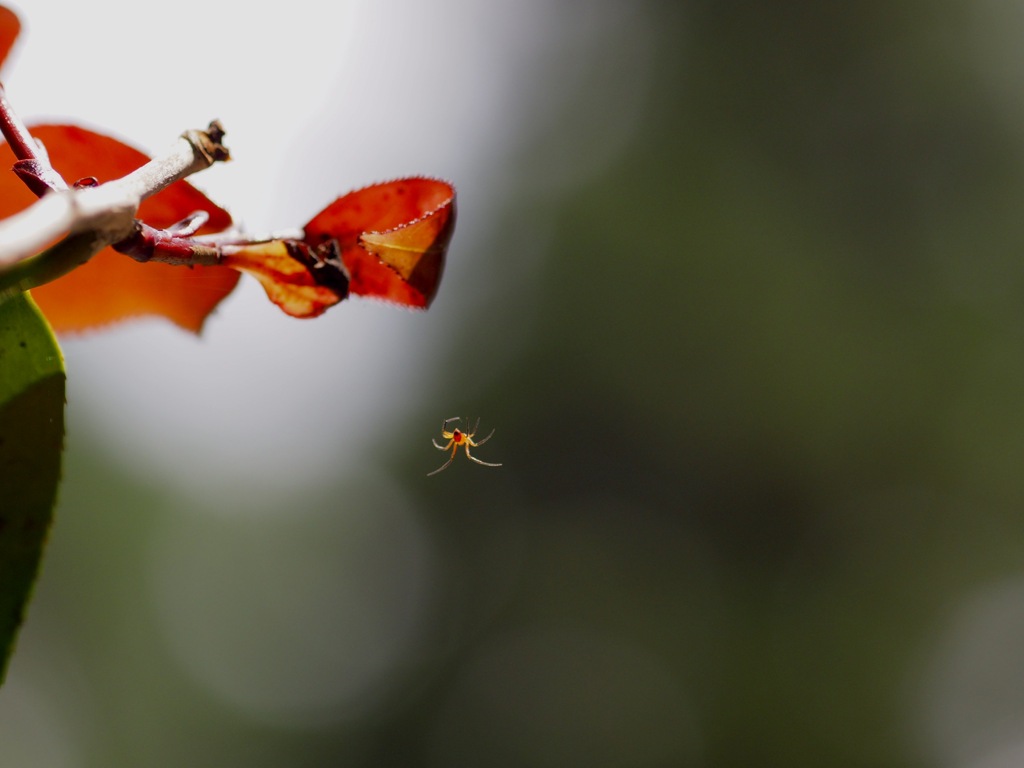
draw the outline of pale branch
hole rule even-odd
[[[27,259],[32,258],[65,235],[91,234],[86,238],[71,238],[80,252],[76,260],[82,264],[105,247],[131,236],[136,228],[135,216],[140,202],[175,182],[230,156],[221,143],[223,130],[215,121],[207,131],[188,131],[166,152],[125,177],[92,187],[52,190],[30,207],[0,222],[0,273]]]

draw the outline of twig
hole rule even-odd
[[[4,87],[0,83],[0,131],[17,159],[13,170],[37,196],[41,196],[52,190],[66,190],[68,186],[64,179],[51,166],[44,148],[34,139],[9,102]]]
[[[63,236],[90,233],[95,236],[87,239],[75,238],[78,249],[88,242],[88,252],[82,253],[78,263],[82,263],[103,248],[131,236],[136,230],[135,214],[141,201],[173,183],[228,157],[228,152],[220,142],[224,130],[214,121],[208,131],[188,131],[165,153],[123,178],[93,187],[52,191],[28,208],[0,222],[0,271],[34,256]]]
[[[15,264],[11,267],[0,272],[0,302],[20,293],[34,288],[61,277],[82,264],[103,247],[95,242],[95,236],[90,233],[81,233],[66,237],[38,255]]]

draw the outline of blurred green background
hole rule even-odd
[[[594,768],[693,766],[1007,766],[1024,764],[1024,215],[1024,9],[1000,2],[755,3],[686,1],[558,4],[556,34],[518,41],[524,62],[513,129],[498,140],[491,177],[460,186],[460,220],[443,288],[431,313],[402,321],[418,352],[403,374],[400,419],[339,453],[336,472],[285,490],[262,506],[240,491],[200,494],[132,470],[102,448],[102,433],[71,404],[66,476],[44,573],[0,703],[0,766],[587,766]],[[505,466],[490,470],[459,459],[439,477],[424,477],[445,459],[428,445],[445,416],[477,416],[497,434],[475,454]],[[347,399],[344,368],[333,400],[309,402],[310,413],[365,407]],[[515,4],[495,3],[471,34],[494,35]],[[89,341],[76,343],[72,363],[89,355]],[[343,333],[347,306],[331,315]]]

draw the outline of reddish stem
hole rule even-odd
[[[186,266],[218,264],[221,258],[220,248],[199,243],[189,237],[183,237],[166,230],[159,230],[136,219],[134,234],[112,245],[115,250],[141,262],[155,261],[175,265]]]
[[[5,88],[0,83],[0,130],[10,146],[16,157],[20,160],[41,160],[35,141],[31,136],[24,124],[19,119],[8,101]]]
[[[13,167],[14,172],[22,179],[34,194],[40,197],[52,190],[68,189],[66,182],[51,166],[48,159],[8,101],[4,87],[0,83],[0,131],[18,160]]]

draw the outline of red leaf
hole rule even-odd
[[[20,22],[16,14],[6,7],[0,6],[0,66],[5,61],[19,34],[21,27]]]
[[[437,290],[455,223],[455,189],[449,184],[439,180],[417,177],[383,183],[361,189],[339,198],[310,221],[305,228],[305,241],[313,247],[335,239],[340,247],[342,260],[349,273],[351,293],[383,299],[410,307],[425,308],[430,304]]]
[[[199,332],[206,317],[236,285],[239,273],[221,266],[187,268],[155,263],[139,263],[108,248],[64,277],[33,290],[32,295],[56,331],[80,331],[133,317],[152,315],[164,316],[187,330]],[[101,183],[122,177],[144,164],[149,158],[115,139],[74,126],[46,125],[30,128],[32,134],[44,143],[54,167],[71,183],[80,178],[94,175]],[[138,217],[154,227],[165,228],[199,209],[209,212],[209,220],[199,233],[222,231],[231,224],[230,215],[185,181],[179,181],[142,203]],[[0,173],[0,219],[27,207],[35,198],[12,173]],[[10,167],[15,161],[9,146],[0,146],[0,169]]]

